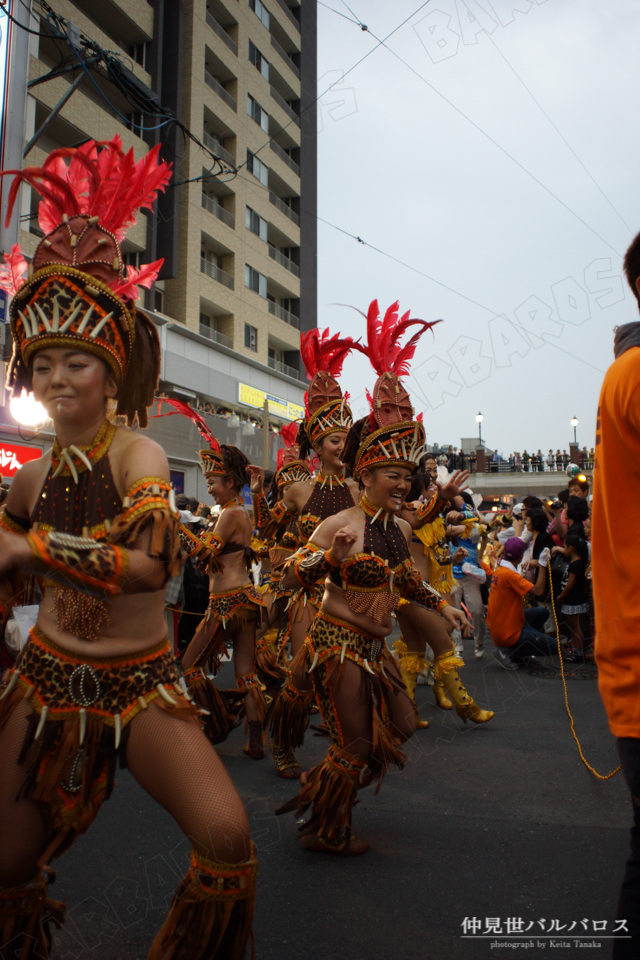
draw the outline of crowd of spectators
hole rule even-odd
[[[487,643],[494,645],[493,655],[502,668],[513,670],[535,663],[537,657],[558,656],[557,636],[559,631],[562,658],[569,663],[582,663],[593,660],[593,612],[590,571],[590,489],[588,480],[574,478],[551,500],[529,495],[507,511],[483,514],[478,511],[481,500],[465,491],[452,505],[445,518],[447,546],[453,561],[454,588],[446,599],[460,607],[464,604],[472,618],[476,657],[482,657]],[[437,455],[429,454],[424,459],[414,481],[411,497],[424,500],[433,493],[438,467],[442,468]],[[462,637],[455,636],[457,650],[463,651]],[[458,534],[460,521],[466,522],[464,535]],[[469,526],[471,517],[477,522]]]
[[[505,456],[497,451],[486,451],[486,472],[563,472],[572,460],[567,450],[550,450],[545,455],[540,449],[530,454],[525,448],[522,453],[518,451]],[[437,463],[447,466],[449,473],[456,469],[463,469],[475,473],[477,466],[477,455],[475,451],[466,453],[450,445],[446,451],[442,450],[436,453]],[[579,466],[585,469],[592,467],[595,455],[593,448],[589,451],[584,446],[576,458]]]

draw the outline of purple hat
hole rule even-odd
[[[520,562],[526,549],[526,545],[523,540],[517,537],[512,537],[507,540],[504,546],[503,554],[506,559],[516,564]]]

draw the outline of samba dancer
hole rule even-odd
[[[406,373],[419,336],[432,325],[405,316],[398,325],[396,306],[389,309],[382,330],[375,300],[369,310],[367,351],[373,363],[380,347],[383,369],[374,387],[371,415],[349,437],[358,439],[352,474],[365,490],[358,505],[324,521],[288,563],[284,585],[324,583],[323,600],[303,646],[291,665],[292,679],[298,687],[310,677],[326,729],[333,743],[324,762],[301,777],[301,793],[277,812],[296,811],[300,817],[312,806],[311,817],[301,828],[306,849],[342,855],[364,853],[369,845],[365,839],[351,836],[351,816],[358,789],[373,783],[380,784],[390,763],[402,767],[406,758],[400,747],[415,731],[415,712],[400,676],[398,665],[384,642],[392,629],[391,615],[401,597],[430,609],[448,626],[467,620],[421,580],[410,557],[411,528],[397,516],[410,486],[410,478],[424,450],[424,427],[414,417],[409,398],[397,372]],[[398,344],[400,335],[414,324],[421,328],[400,351]]]
[[[0,524],[0,573],[9,577],[16,569],[39,578],[43,593],[36,624],[13,669],[4,676],[0,706],[0,954],[8,944],[23,957],[49,957],[51,925],[64,921],[64,904],[47,900],[48,861],[63,854],[90,825],[113,787],[116,762],[127,765],[142,787],[171,813],[192,843],[191,864],[149,953],[150,960],[242,957],[251,932],[257,866],[242,802],[201,728],[195,707],[185,695],[166,634],[164,600],[166,579],[180,572],[182,560],[167,458],[160,447],[141,433],[115,426],[108,417],[109,409],[144,428],[159,376],[160,346],[154,323],[136,307],[137,282],[151,283],[162,261],[125,273],[119,242],[141,206],[149,207],[171,176],[156,147],[137,163],[117,138],[52,152],[42,168],[17,172],[10,193],[9,216],[22,179],[40,193],[39,225],[45,235],[35,251],[28,280],[12,287],[11,324],[14,346],[8,386],[32,390],[53,422],[56,437],[52,451],[18,470]],[[8,258],[14,282],[26,266],[16,246]]]
[[[299,429],[300,456],[303,461],[312,451],[319,457],[321,467],[315,479],[301,479],[284,486],[281,500],[270,510],[263,491],[263,471],[254,465],[249,468],[257,529],[268,529],[271,523],[282,524],[296,517],[301,545],[305,544],[320,522],[354,504],[358,494],[357,484],[344,477],[344,466],[341,457],[347,433],[353,422],[351,411],[336,379],[340,374],[344,360],[356,345],[352,338],[328,337],[328,331],[313,329],[301,337],[301,354],[310,382],[305,398],[306,416]],[[302,745],[312,698],[309,689],[298,689],[289,677],[270,717],[270,747],[278,774],[286,779],[295,779],[302,773],[295,759],[294,748]],[[286,644],[290,640],[293,658],[299,652],[322,599],[322,587],[315,584],[297,585],[290,599],[286,630],[281,642],[281,662]]]

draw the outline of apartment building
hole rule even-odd
[[[145,305],[158,324],[163,350],[162,390],[233,411],[245,422],[251,413],[260,415],[266,398],[273,427],[301,414],[306,380],[299,356],[300,332],[316,327],[316,0],[118,0],[50,0],[51,7],[104,49],[122,55],[137,82],[154,95],[208,148],[209,154],[174,126],[159,128],[160,119],[137,112],[104,70],[68,71],[40,82],[51,71],[73,62],[73,50],[64,41],[29,35],[23,164],[40,165],[52,149],[120,134],[125,148],[133,147],[136,160],[159,140],[164,158],[174,162],[177,182],[160,199],[156,213],[141,216],[122,246],[126,261],[134,265],[164,257],[166,263],[154,288],[145,294]],[[17,237],[26,256],[32,255],[40,237],[36,216],[38,197],[25,185],[22,194]],[[171,456],[172,436],[155,423],[153,428]],[[0,410],[0,434],[12,434],[7,408]],[[34,3],[29,27],[37,29],[39,9]]]

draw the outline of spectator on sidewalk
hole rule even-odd
[[[548,610],[544,607],[524,609],[523,598],[527,593],[537,597],[543,596],[544,584],[543,567],[544,561],[541,556],[538,579],[535,584],[528,581],[518,573],[516,567],[521,562],[526,546],[520,538],[510,538],[504,546],[503,557],[493,570],[488,562],[483,563],[486,573],[491,577],[487,613],[487,625],[496,646],[493,656],[504,669],[514,670],[531,657],[552,655],[556,648],[555,641],[541,631],[549,616]]]
[[[550,449],[546,458],[547,469],[550,473],[555,471],[555,457],[552,449]]]
[[[456,539],[458,546],[464,548],[466,556],[452,567],[455,583],[452,593],[455,605],[459,610],[463,601],[471,615],[473,626],[475,657],[479,659],[484,656],[485,639],[488,637],[483,600],[481,594],[481,586],[486,580],[486,572],[478,563],[478,548],[481,532],[480,520],[471,496],[466,490],[453,500],[454,509],[462,514],[466,529],[465,535],[459,535]],[[479,521],[470,526],[472,520]]]

